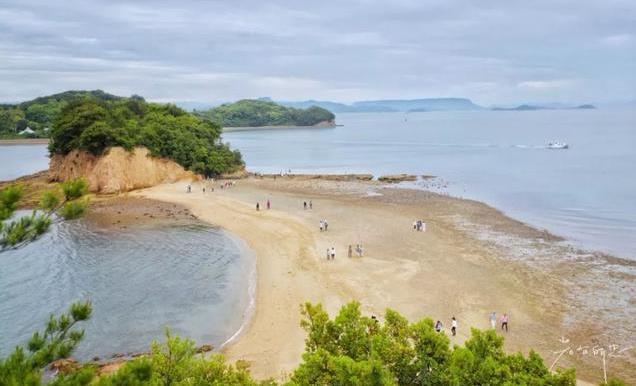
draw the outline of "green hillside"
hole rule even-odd
[[[23,136],[26,137],[47,137],[55,119],[65,106],[74,101],[87,99],[99,101],[112,101],[122,99],[122,98],[105,92],[101,90],[83,91],[78,91],[72,90],[52,95],[36,98],[32,100],[16,104],[0,104],[0,137],[6,138],[19,137],[18,133],[28,127],[36,133]]]
[[[204,111],[194,111],[195,114],[218,124],[224,127],[248,127],[271,126],[312,126],[322,122],[333,122],[336,116],[328,110],[315,106],[310,107],[306,109],[299,109],[290,107],[286,107],[267,100],[241,100],[234,103],[226,104]]]

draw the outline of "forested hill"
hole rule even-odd
[[[194,111],[194,114],[201,117],[216,123],[224,127],[249,127],[272,126],[313,126],[319,124],[325,124],[334,125],[335,115],[326,109],[315,106],[304,109],[299,109],[290,107],[286,107],[270,101],[264,100],[241,100],[234,103],[222,105],[208,110],[200,111]]]
[[[112,101],[124,98],[113,95],[100,90],[80,91],[72,90],[47,96],[39,97],[32,100],[14,104],[0,104],[0,136],[5,137],[16,136],[18,132],[26,129],[28,127],[36,133],[27,136],[34,137],[46,137],[49,133],[47,129],[50,129],[57,116],[64,107],[73,101],[81,100]]]
[[[119,98],[111,100],[99,100],[92,98],[77,99],[66,104],[57,115],[51,130],[49,148],[51,154],[64,156],[74,150],[86,151],[95,155],[102,155],[109,147],[121,147],[130,150],[138,146],[146,147],[153,156],[170,159],[181,165],[186,169],[202,175],[211,176],[236,171],[244,166],[240,153],[231,149],[221,142],[221,126],[195,116],[173,105],[167,104],[148,103],[143,98],[136,96],[129,98]]]

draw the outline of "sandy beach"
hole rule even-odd
[[[459,332],[452,342],[461,343],[470,336],[470,327],[489,329],[488,315],[493,311],[510,314],[510,333],[505,333],[507,350],[527,353],[530,347],[542,354],[549,367],[558,358],[556,366],[576,366],[578,379],[596,382],[603,378],[601,356],[591,354],[602,347],[615,354],[607,360],[608,374],[621,377],[628,382],[636,382],[636,353],[631,348],[636,331],[634,324],[635,265],[631,262],[574,249],[549,233],[529,227],[482,203],[452,198],[422,191],[399,189],[374,181],[330,181],[319,179],[289,177],[239,180],[233,188],[221,189],[217,180],[214,192],[203,193],[201,183],[193,183],[193,193],[186,193],[187,182],[158,186],[129,194],[181,205],[202,220],[222,227],[246,241],[257,255],[257,276],[256,309],[245,332],[223,350],[229,360],[247,360],[256,378],[285,378],[299,362],[304,348],[305,333],[300,327],[299,305],[307,301],[323,303],[332,315],[346,302],[359,300],[364,311],[382,318],[385,308],[393,308],[412,320],[430,317],[449,326],[452,315],[459,320]],[[362,243],[365,256],[347,258],[347,246]],[[411,225],[418,218],[427,223],[426,232],[415,232]],[[336,247],[335,261],[326,261],[326,248]],[[321,233],[317,225],[322,218],[329,222],[329,230]],[[303,201],[310,201],[314,209],[303,210]],[[271,211],[264,208],[268,198],[272,204]],[[255,211],[256,202],[260,202],[261,210]]]

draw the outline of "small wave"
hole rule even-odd
[[[246,331],[248,326],[251,322],[256,308],[257,271],[256,264],[256,253],[241,239],[229,233],[225,232],[228,237],[233,240],[236,245],[241,249],[243,255],[249,256],[252,263],[250,271],[248,275],[248,300],[242,323],[237,330],[226,340],[219,346],[219,350],[221,350],[236,340]]]

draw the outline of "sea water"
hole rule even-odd
[[[483,201],[516,218],[559,235],[584,248],[609,252],[622,257],[636,259],[636,140],[636,110],[597,109],[593,110],[495,111],[398,113],[359,113],[337,114],[336,121],[341,127],[323,129],[307,128],[227,132],[223,139],[242,152],[249,170],[267,173],[277,173],[290,170],[294,173],[371,173],[375,175],[402,173],[437,175],[443,193]],[[548,150],[545,145],[554,140],[568,142],[569,150]]]
[[[494,111],[395,113],[340,113],[335,120],[343,126],[334,128],[302,128],[244,131],[223,133],[224,140],[241,151],[250,170],[276,174],[290,169],[295,173],[371,173],[375,175],[402,173],[434,175],[440,177],[436,185],[442,193],[483,201],[518,219],[566,238],[575,244],[588,249],[608,252],[624,258],[636,259],[636,122],[636,111],[624,109],[598,109],[590,110]],[[48,162],[45,145],[35,146],[0,146],[0,181],[47,168]],[[545,145],[554,140],[568,142],[569,150],[548,150]]]
[[[0,357],[7,355],[17,345],[24,345],[34,331],[43,330],[50,314],[65,312],[73,301],[90,300],[94,309],[92,318],[80,326],[86,329],[85,339],[80,345],[75,357],[86,361],[96,356],[107,358],[113,355],[148,351],[153,340],[163,340],[166,327],[174,334],[193,339],[199,344],[211,344],[218,348],[236,333],[248,319],[253,295],[249,290],[253,285],[254,259],[241,242],[219,229],[196,223],[174,224],[159,220],[152,224],[105,227],[85,219],[58,224],[45,236],[23,248],[0,253]]]
[[[6,181],[15,179],[19,177],[47,169],[49,164],[48,151],[46,145],[2,145],[0,148],[0,181]]]

